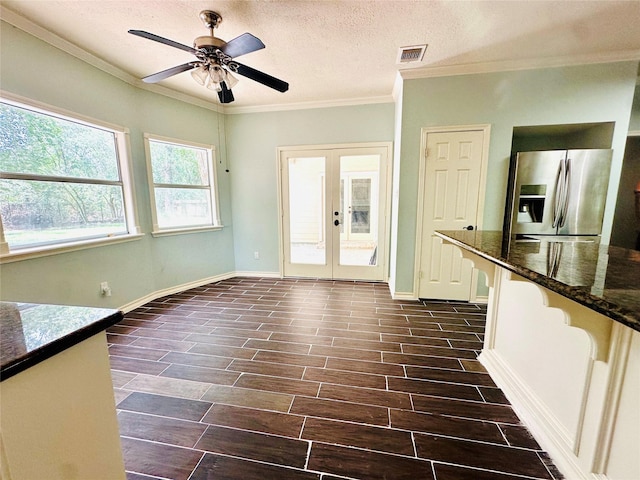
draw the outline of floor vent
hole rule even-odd
[[[418,62],[422,61],[424,55],[427,47],[426,43],[425,45],[409,46],[400,48],[397,63],[407,63]]]

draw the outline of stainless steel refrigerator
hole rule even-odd
[[[511,234],[528,235],[599,235],[601,232],[611,164],[612,150],[606,149],[592,149],[588,150],[566,150],[519,152],[511,161],[505,227],[510,229]]]

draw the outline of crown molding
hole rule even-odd
[[[207,100],[187,94],[156,84],[149,84],[142,82],[142,80],[136,78],[132,84],[134,86],[140,89],[161,95],[199,107],[211,110],[217,113],[225,113],[224,107],[214,101]]]
[[[640,50],[633,50],[601,54],[567,57],[556,57],[544,59],[527,59],[510,61],[488,62],[462,65],[425,67],[400,69],[392,91],[389,95],[335,100],[328,100],[253,106],[226,106],[156,84],[148,84],[117,67],[5,7],[0,4],[0,19],[29,34],[130,85],[142,90],[158,94],[199,107],[225,114],[257,113],[364,105],[373,104],[393,103],[401,89],[399,83],[403,80],[471,74],[533,69],[640,60]]]
[[[370,97],[329,101],[319,101],[284,104],[236,107],[224,106],[156,84],[147,84],[132,75],[89,52],[5,7],[0,4],[0,19],[15,27],[76,58],[130,85],[143,90],[162,95],[190,104],[220,113],[227,114],[254,113],[265,112],[324,108],[393,102],[392,96]]]
[[[378,104],[393,103],[393,98],[391,94],[382,96],[353,98],[349,99],[304,102],[270,105],[225,107],[224,113],[227,114],[262,113],[267,112],[301,110],[338,107],[363,105]]]
[[[400,69],[399,73],[403,80],[448,76],[500,72],[572,66],[630,61],[640,61],[640,50],[627,50],[623,51],[604,53],[573,56],[554,57],[535,59],[522,59],[503,61],[475,63],[460,65],[423,67],[411,69]]]
[[[133,84],[135,80],[133,76],[92,54],[63,38],[49,31],[37,24],[23,17],[4,6],[0,5],[0,19],[25,32],[101,70],[114,76],[127,83]]]
[[[17,28],[74,57],[134,87],[154,93],[163,95],[180,101],[221,113],[223,109],[217,104],[155,84],[146,84],[136,77],[92,54],[69,41],[51,32],[0,4],[0,19]]]

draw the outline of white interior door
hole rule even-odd
[[[458,230],[477,227],[479,210],[485,132],[481,129],[472,131],[426,132],[423,141],[424,149],[422,161],[424,165],[422,223],[422,232],[420,242],[420,261],[418,279],[418,297],[430,298],[470,301],[473,275],[473,268],[470,262],[462,258],[460,253],[453,245],[445,244],[432,233],[436,230]]]
[[[387,222],[387,181],[388,159],[390,148],[385,146],[303,150],[280,149],[282,225],[283,275],[322,278],[377,280],[385,280]]]

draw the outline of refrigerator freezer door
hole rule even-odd
[[[515,184],[513,194],[511,233],[520,234],[532,234],[553,235],[557,233],[553,225],[554,221],[554,203],[556,199],[556,185],[561,165],[565,158],[567,152],[563,151],[525,152],[518,153],[516,161]]]
[[[558,235],[597,235],[601,233],[603,217],[610,173],[612,150],[569,150],[567,154],[568,166],[568,200],[564,214],[564,223],[558,227]]]

